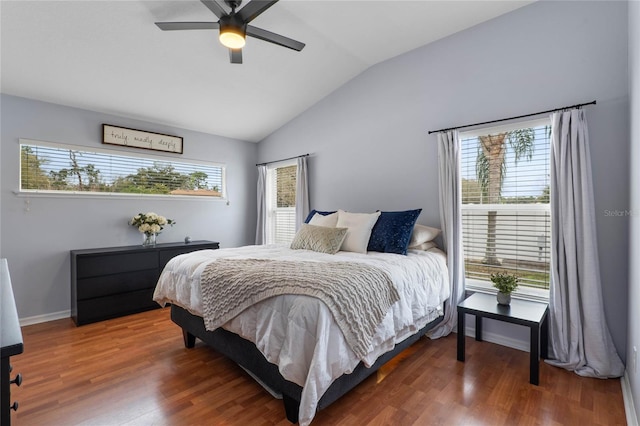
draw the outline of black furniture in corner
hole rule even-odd
[[[153,309],[160,307],[152,298],[154,289],[161,272],[168,261],[178,255],[198,250],[219,248],[219,243],[211,241],[194,241],[190,243],[162,243],[152,247],[134,246],[74,250],[70,251],[71,261],[71,315],[77,326]]]
[[[475,315],[476,319],[475,339],[482,342],[482,317],[522,325],[530,328],[530,384],[539,385],[539,359],[548,357],[548,315],[549,309],[547,303],[513,299],[510,305],[498,305],[495,295],[479,293],[474,293],[466,299],[458,304],[457,309],[458,314],[457,337],[457,360],[465,362],[465,314]]]
[[[12,381],[10,376],[12,368],[10,364],[10,357],[19,354],[23,352],[23,340],[18,317],[7,263],[7,259],[0,259],[0,425],[7,426],[11,425],[11,410],[18,411],[18,401],[11,403],[10,389],[12,384],[21,385],[22,381],[22,375],[18,373]]]

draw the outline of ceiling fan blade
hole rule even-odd
[[[227,15],[228,14],[221,4],[218,1],[214,0],[201,0],[202,3],[212,12],[219,18],[220,18]]]
[[[245,24],[250,22],[262,13],[275,4],[279,0],[252,0],[238,11],[237,14]]]
[[[165,31],[178,30],[200,30],[219,29],[219,22],[156,22],[155,24],[161,29]]]
[[[230,63],[235,64],[242,64],[242,49],[229,49],[229,51]]]
[[[253,37],[285,47],[298,51],[301,51],[305,46],[305,44],[301,42],[292,39],[269,31],[249,25],[248,25],[246,30],[246,34]]]

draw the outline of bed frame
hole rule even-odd
[[[207,331],[202,318],[193,314],[175,305],[171,305],[171,320],[181,327],[183,332],[184,343],[187,348],[194,348],[196,336],[207,344],[239,365],[260,381],[274,393],[282,395],[287,419],[293,423],[297,423],[302,387],[283,378],[280,374],[277,366],[267,361],[253,343],[240,337],[236,334],[220,328],[213,331]],[[343,375],[334,381],[324,394],[318,403],[317,410],[324,408],[338,399],[379,369],[385,363],[419,339],[443,320],[443,315],[428,324],[417,333],[397,344],[394,349],[380,356],[374,364],[367,369],[361,361],[352,373]]]

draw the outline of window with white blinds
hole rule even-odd
[[[125,154],[111,150],[66,145],[26,140],[20,140],[20,192],[45,193],[101,194],[106,195],[122,194],[175,196],[190,196],[224,198],[225,186],[225,169],[223,165],[194,161],[177,161],[173,158],[163,157],[152,158],[135,153]]]
[[[465,275],[468,283],[483,282],[490,284],[490,275],[499,271],[518,275],[520,286],[542,289],[549,289],[551,224],[550,217],[550,120],[539,120],[534,122],[520,123],[517,127],[509,126],[482,129],[478,131],[461,133],[462,220],[465,263]]]
[[[279,163],[268,168],[267,173],[267,192],[266,196],[268,205],[267,210],[267,225],[266,229],[267,239],[267,244],[286,244],[291,243],[295,235],[296,210],[295,209],[297,164],[295,163]]]

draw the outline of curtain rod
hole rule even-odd
[[[308,157],[310,155],[309,153],[301,155],[278,160],[261,163],[256,164],[256,166],[268,165],[269,164],[285,161],[295,159],[304,157]]]
[[[597,100],[592,100],[594,101],[574,105],[551,109],[549,110],[528,114],[506,118],[465,125],[447,128],[441,129],[439,130],[429,131],[428,134],[453,130],[481,125],[490,124],[505,121],[522,118],[564,110],[577,108],[588,105],[595,105]]]

